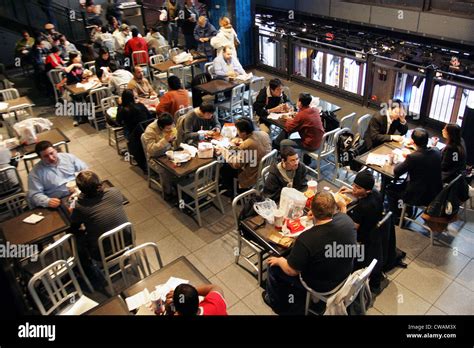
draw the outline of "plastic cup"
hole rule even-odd
[[[313,180],[309,180],[311,181],[308,181],[307,186],[308,190],[314,191],[315,192],[317,191],[317,187],[318,185],[317,181]]]
[[[75,192],[76,188],[77,188],[76,181],[71,181],[66,184],[66,189],[67,187],[68,191],[72,193]]]
[[[164,304],[160,296],[154,291],[150,293],[151,307],[155,314],[159,315],[163,313],[164,311]]]
[[[274,224],[275,228],[280,230],[281,229],[283,225],[284,217],[283,212],[280,210],[276,210],[274,214]]]

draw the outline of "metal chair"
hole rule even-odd
[[[53,262],[60,260],[65,260],[70,269],[74,269],[74,267],[77,267],[83,279],[86,283],[91,293],[95,291],[84,271],[78,255],[77,249],[77,245],[76,240],[74,235],[69,233],[65,235],[58,240],[51,244],[41,251],[39,257],[42,269],[46,267]]]
[[[261,248],[258,244],[251,240],[246,238],[240,227],[240,222],[239,217],[241,209],[253,199],[257,197],[260,193],[255,189],[251,189],[235,197],[232,202],[232,209],[235,226],[235,231],[238,243],[235,253],[235,262],[238,266],[241,257],[257,274],[258,285],[262,285],[263,275],[263,264],[266,254],[265,250]],[[242,254],[243,244],[251,249],[250,253],[246,254],[247,255]],[[255,257],[257,258],[256,263],[251,259]]]
[[[219,187],[219,177],[220,165],[216,160],[214,162],[199,168],[196,172],[192,183],[185,186],[178,184],[178,192],[179,206],[181,210],[186,207],[196,214],[199,226],[202,227],[202,223],[200,209],[207,204],[212,203],[217,199],[218,207],[223,214],[225,213],[220,194]],[[183,192],[194,200],[192,203],[186,203],[183,199]],[[206,197],[206,202],[202,203],[199,201]]]
[[[118,90],[117,92],[118,96],[122,96],[124,90],[128,89],[128,83],[123,83],[118,86]]]
[[[271,165],[277,162],[278,150],[274,149],[266,155],[262,157],[258,167],[257,176],[256,189],[260,192],[262,192],[264,183],[263,180],[263,170],[266,168],[270,168]]]
[[[8,88],[6,89],[0,90],[0,92],[1,100],[5,102],[6,101],[19,98],[21,96],[16,88]]]
[[[119,263],[122,274],[124,278],[125,286],[127,287],[131,285],[129,271],[133,272],[134,277],[132,281],[135,281],[137,277],[141,280],[152,274],[154,272],[163,267],[163,265],[157,244],[152,242],[148,242],[137,246],[132,249],[125,252],[120,258]],[[147,254],[147,251],[155,255],[159,268],[155,270],[150,263],[150,260]]]
[[[346,283],[351,282],[347,284],[350,288],[344,296],[344,304],[346,308],[359,296],[363,314],[366,314],[365,300],[361,291],[364,286],[368,286],[368,279],[371,273],[378,261],[375,258],[368,267],[364,269],[356,271],[338,285],[332,290],[327,292],[321,293],[314,290],[306,284],[302,277],[301,272],[299,275],[301,283],[306,290],[307,291],[305,307],[305,316],[309,313],[318,314],[309,308],[312,301],[316,302],[321,301],[327,303],[330,297],[334,296],[341,290],[346,287]]]
[[[204,72],[209,74],[212,78],[215,78],[214,63],[212,62],[208,62],[204,64]]]
[[[180,79],[182,87],[185,88],[186,88],[186,79],[185,75],[184,66],[182,65],[176,65],[171,67],[170,67],[167,72],[167,78],[168,78],[173,75],[178,77]]]
[[[366,131],[369,125],[372,115],[370,114],[365,114],[358,119],[357,124],[357,135],[358,133],[362,141],[363,139]]]
[[[158,46],[158,51],[155,53],[163,55],[166,58],[164,59],[169,59],[169,55],[170,47],[169,45]]]
[[[17,169],[13,166],[9,166],[0,170],[0,197],[5,197],[16,193],[23,192],[24,190],[23,184]]]
[[[30,294],[39,310],[42,315],[49,315],[54,313],[61,315],[79,315],[98,305],[98,303],[92,300],[83,294],[82,290],[74,274],[65,260],[58,260],[34,275],[28,283],[28,287]],[[45,304],[41,299],[37,289],[37,283],[41,283],[43,287],[43,291],[47,297]]]
[[[167,78],[167,73],[165,72],[160,72],[154,69],[153,68],[152,66],[160,63],[165,62],[165,57],[161,54],[155,54],[157,55],[150,56],[149,61],[150,61],[150,65],[153,72],[154,73],[152,73],[155,80],[156,78],[158,82],[165,86],[167,86],[165,82],[164,82]]]
[[[147,52],[142,50],[143,51],[136,51],[132,52],[132,67],[137,66],[148,66],[148,54]]]
[[[135,234],[131,223],[127,222],[101,235],[98,240],[99,250],[101,258],[103,270],[105,274],[105,277],[110,288],[111,293],[115,295],[115,290],[113,286],[112,278],[121,274],[119,266],[120,257],[127,251],[134,247],[135,247]],[[130,238],[128,241],[125,234],[129,233]],[[108,244],[109,249],[105,250]]]
[[[120,146],[120,142],[125,140],[124,131],[123,127],[115,127],[106,122],[107,133],[108,137],[108,142],[109,146],[112,146],[116,148],[118,154],[121,155]],[[103,110],[105,115],[108,109],[114,107],[118,107],[118,102],[119,96],[111,96],[101,99],[101,109]]]
[[[249,109],[249,113],[252,117],[253,115],[253,105],[260,91],[265,85],[265,81],[264,77],[259,77],[252,80],[249,85],[249,90],[244,93],[244,102],[248,105]]]
[[[92,108],[92,115],[89,115],[89,118],[93,123],[97,131],[99,131],[99,123],[106,123],[105,115],[105,111],[101,105],[101,100],[111,96],[111,92],[109,88],[105,87],[101,87],[94,89],[89,92],[89,100],[91,104]]]
[[[110,57],[111,56],[114,60],[116,55],[115,48],[115,43],[113,39],[105,39],[103,40],[102,41],[102,45],[103,47],[108,49],[109,53]]]
[[[193,107],[191,106],[187,106],[189,107],[182,108],[176,111],[174,115],[174,122],[177,123],[177,121],[180,117],[185,115],[189,112],[193,110]]]
[[[287,97],[290,102],[292,100],[291,95],[291,89],[287,86],[283,86],[282,91]]]
[[[23,213],[28,210],[28,204],[26,198],[26,194],[23,192],[15,194],[0,200],[0,207],[2,210],[0,214],[3,221],[9,218],[15,217]]]
[[[321,161],[325,159],[328,163],[325,165],[331,164],[335,165],[335,163],[329,159],[329,156],[334,155],[336,146],[335,139],[335,134],[341,129],[337,128],[333,130],[328,132],[323,135],[322,141],[319,149],[313,152],[310,152],[303,149],[303,153],[316,160],[317,164],[318,180],[320,179],[321,175]]]
[[[231,94],[231,98],[229,100],[221,102],[216,104],[218,111],[223,110],[226,116],[220,118],[224,121],[228,121],[234,123],[234,116],[241,114],[243,117],[244,111],[244,100],[245,84],[240,84],[232,88]]]
[[[52,85],[54,93],[55,101],[57,104],[62,96],[62,89],[57,86],[62,82],[63,78],[63,71],[60,69],[51,69],[47,74],[48,78]]]
[[[95,60],[93,61],[89,61],[84,63],[84,69],[88,69],[89,70],[95,75],[97,74],[95,64]]]
[[[145,156],[147,164],[147,175],[148,187],[151,188],[154,183],[158,188],[161,193],[163,198],[164,198],[164,192],[161,182],[162,184],[162,177],[160,171],[154,167],[158,165],[154,163],[153,163],[149,156],[144,138],[144,134],[142,134],[141,137],[141,142],[142,146]]]
[[[9,107],[5,113],[3,113],[3,118],[9,118],[14,117],[15,121],[19,121],[19,117],[24,116],[28,117],[29,116],[34,117],[34,114],[31,105],[27,104],[20,105],[14,106]],[[7,102],[9,100],[20,98],[20,95],[17,89],[13,88],[8,88],[6,89],[0,90],[1,101]]]
[[[343,117],[340,122],[340,128],[349,128],[350,131],[352,131],[353,124],[355,120],[356,116],[356,113],[354,112],[352,113],[350,113],[350,114]]]

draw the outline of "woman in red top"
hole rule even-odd
[[[212,284],[195,287],[189,284],[184,284],[184,283],[177,286],[174,291],[169,292],[166,297],[166,303],[167,311],[172,311],[174,315],[192,316],[197,315],[227,315],[227,305],[223,296],[223,290],[219,286]],[[204,298],[200,303],[199,296],[203,296]],[[174,310],[171,310],[172,305],[174,306]]]
[[[46,68],[46,72],[47,71],[58,68],[63,68],[64,62],[59,55],[59,48],[55,46],[53,46],[50,51],[45,61]]]

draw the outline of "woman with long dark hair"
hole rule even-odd
[[[131,89],[127,89],[123,91],[121,104],[118,109],[117,116],[116,120],[118,124],[124,127],[125,138],[129,139],[129,137],[133,132],[139,123],[147,120],[153,118],[151,114],[145,106],[145,105],[139,102],[136,102],[134,93]]]
[[[454,179],[460,174],[465,172],[466,166],[466,152],[464,142],[461,136],[461,127],[456,124],[446,124],[442,131],[443,138],[446,138],[446,147],[442,151],[442,161],[441,165],[442,169],[442,177],[443,183],[448,183]]]

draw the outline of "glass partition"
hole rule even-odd
[[[330,86],[339,87],[341,57],[335,55],[329,54],[327,54],[326,65],[326,78],[325,83]]]

